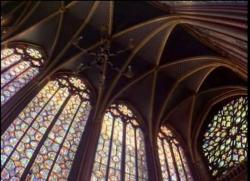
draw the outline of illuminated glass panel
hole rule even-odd
[[[144,137],[141,129],[137,129],[136,132],[135,139],[136,137],[136,141],[137,157],[138,174],[138,180],[148,180],[147,165],[146,160],[144,140]]]
[[[24,46],[18,46],[11,48],[5,48],[1,50],[1,105],[5,104],[8,100],[30,81],[39,73],[39,68],[43,63],[43,59],[42,55],[39,50],[37,50],[31,47],[23,45]]]
[[[204,154],[208,162],[208,166],[210,171],[213,176],[218,176],[228,173],[226,172],[240,163],[245,161],[247,157],[247,149],[248,145],[247,140],[247,126],[248,102],[247,97],[240,97],[240,98],[233,100],[222,108],[217,114],[213,116],[213,118],[209,124],[204,135],[203,140],[202,146]]]
[[[15,179],[19,180],[28,176],[33,179],[40,180],[52,179],[53,180],[67,180],[75,154],[79,144],[87,120],[91,109],[89,97],[90,93],[82,81],[75,77],[62,76],[47,83],[47,84],[38,94],[24,109],[2,135],[1,140],[1,180],[6,180]],[[36,56],[35,52],[31,52],[32,56]],[[74,90],[79,90],[77,91],[71,92]]]
[[[171,130],[164,126],[162,126],[158,136],[157,142],[158,146],[158,151],[159,159],[161,167],[161,171],[163,180],[169,180],[174,181],[178,180],[189,181],[193,180],[183,151],[179,143],[174,136]]]
[[[181,147],[178,147],[178,148],[182,162],[183,163],[184,171],[185,171],[187,176],[187,180],[193,180],[192,177],[191,173],[190,172],[186,158],[183,150]]]
[[[96,181],[108,179],[109,180],[121,180],[121,178],[125,178],[125,180],[135,181],[138,180],[148,180],[147,168],[146,161],[146,155],[145,151],[144,138],[143,134],[140,128],[136,117],[130,109],[126,105],[120,104],[112,104],[107,110],[104,116],[102,126],[101,132],[99,137],[95,160],[92,172],[91,180]]]
[[[52,180],[67,180],[73,160],[79,144],[81,136],[82,136],[84,128],[85,128],[86,120],[88,119],[91,107],[89,102],[87,101],[83,101],[85,102],[82,102],[78,110],[74,119],[74,122],[72,122],[70,127],[64,138],[65,139],[55,162],[49,178]]]

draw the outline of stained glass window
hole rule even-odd
[[[73,76],[61,75],[61,76],[50,81],[46,85],[38,94],[24,109],[2,135],[1,140],[1,180],[19,180],[27,177],[28,176],[35,180],[66,180],[70,172],[71,166],[88,118],[91,109],[90,100],[90,92],[81,80]]]
[[[211,171],[212,176],[220,176],[227,173],[228,170],[240,163],[246,160],[247,154],[247,120],[248,108],[247,97],[240,97],[240,98],[233,100],[222,108],[217,114],[213,116],[213,118],[210,123],[209,123],[203,138],[202,145],[203,151],[208,163],[209,170]]]
[[[102,127],[98,143],[91,179],[92,181],[111,180],[120,180],[123,178],[127,181],[148,180],[146,161],[146,157],[144,141],[144,137],[137,120],[137,117],[133,113],[126,105],[122,104],[112,104],[106,111],[103,120]]]
[[[5,48],[1,50],[1,105],[5,104],[8,100],[31,80],[39,73],[39,69],[42,65],[44,61],[42,55],[40,51],[32,47],[24,45],[18,45],[14,47]]]
[[[162,126],[158,135],[157,141],[158,143],[158,151],[161,168],[162,177],[164,181],[167,180],[172,181],[181,180],[185,181],[189,181],[193,180],[188,166],[186,158],[184,154],[184,150],[183,149],[173,134],[171,130],[164,126]]]

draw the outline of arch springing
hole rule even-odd
[[[189,180],[187,181],[193,180],[191,175],[187,161],[185,156],[184,151],[180,144],[177,140],[175,136],[173,134],[171,130],[164,126],[162,126],[158,135],[157,141],[158,145],[158,151],[161,168],[161,171],[163,180],[169,180],[173,181],[180,180]]]
[[[105,179],[112,180],[121,180],[123,177],[126,180],[134,181],[139,180],[148,180],[146,161],[146,157],[144,141],[144,137],[137,118],[134,114],[126,105],[122,104],[112,104],[106,111],[103,120],[102,127],[98,143],[91,179],[96,181]]]
[[[211,121],[208,125],[202,140],[202,147],[204,155],[208,163],[208,167],[212,175],[216,177],[225,174],[232,168],[240,163],[245,161],[247,156],[247,120],[248,108],[247,97],[240,97],[240,98],[233,100],[224,106],[213,117]]]
[[[18,44],[19,45],[11,46],[13,47],[3,48],[1,51],[1,106],[3,105],[23,87],[37,75],[44,62],[44,58],[42,55],[41,51],[31,46]]]
[[[48,179],[55,180],[66,180],[70,172],[73,161],[91,109],[90,98],[90,92],[82,81],[74,76],[64,76],[58,77],[48,82],[45,86],[29,104],[24,109],[2,135],[1,140],[1,179],[4,180],[26,178],[27,176],[32,177],[32,179],[44,180]]]

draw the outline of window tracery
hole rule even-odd
[[[91,108],[90,99],[90,92],[82,81],[74,76],[64,76],[58,77],[48,82],[45,86],[29,104],[24,109],[7,129],[1,137],[1,179],[5,180],[25,178],[29,172],[32,179],[47,180],[45,179],[60,180],[66,180],[70,172],[71,166],[82,135],[84,131],[85,125],[88,119]]]
[[[112,104],[106,111],[103,120],[102,127],[98,142],[94,165],[93,167],[91,180],[101,180],[105,179],[114,180],[121,180],[121,178],[125,178],[125,180],[148,180],[145,148],[144,141],[144,137],[139,124],[136,117],[133,113],[126,105],[122,104]]]
[[[208,125],[202,141],[202,147],[204,155],[208,163],[209,170],[213,176],[219,176],[225,174],[232,168],[238,164],[245,161],[247,156],[247,150],[248,146],[247,139],[247,118],[248,110],[247,101],[248,103],[247,97],[241,97],[233,100],[221,108]]]
[[[26,45],[17,45],[12,47],[4,48],[1,51],[1,106],[3,105],[23,87],[35,77],[39,72],[44,62],[44,58],[39,50],[33,47]]]
[[[193,180],[187,162],[184,152],[184,151],[180,144],[177,140],[175,136],[173,134],[171,130],[164,126],[162,126],[158,135],[157,141],[158,145],[158,151],[161,168],[161,171],[163,180],[189,180],[187,181]]]

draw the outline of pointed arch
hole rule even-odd
[[[246,161],[247,155],[247,127],[248,105],[248,100],[246,96],[239,96],[235,97],[232,97],[216,105],[208,117],[207,123],[203,126],[204,128],[200,135],[201,137],[201,145],[202,155],[209,171],[212,177],[219,178],[226,177],[230,171]]]
[[[1,47],[1,107],[7,102],[19,91],[39,74],[43,66],[47,56],[46,55],[42,48],[36,45],[23,42],[12,42]]]
[[[185,152],[180,142],[174,133],[169,127],[165,126],[161,126],[159,131],[158,133],[157,142],[159,159],[161,168],[162,178],[164,180],[189,180],[189,181],[193,180],[185,153]]]
[[[126,180],[148,180],[148,175],[146,159],[145,144],[144,135],[142,131],[142,121],[139,120],[137,115],[132,110],[129,105],[121,102],[116,103],[111,105],[107,108],[103,118],[102,126],[99,138],[93,167],[92,172],[91,180],[101,180],[103,179],[120,180],[123,178]]]
[[[44,180],[48,179],[57,180],[66,180],[70,172],[74,157],[80,142],[87,121],[91,110],[91,99],[92,95],[90,90],[86,85],[86,83],[76,76],[67,74],[59,74],[52,77],[52,78],[24,109],[1,136],[1,178],[4,180],[8,180],[11,178],[24,179],[28,176],[34,179]]]

